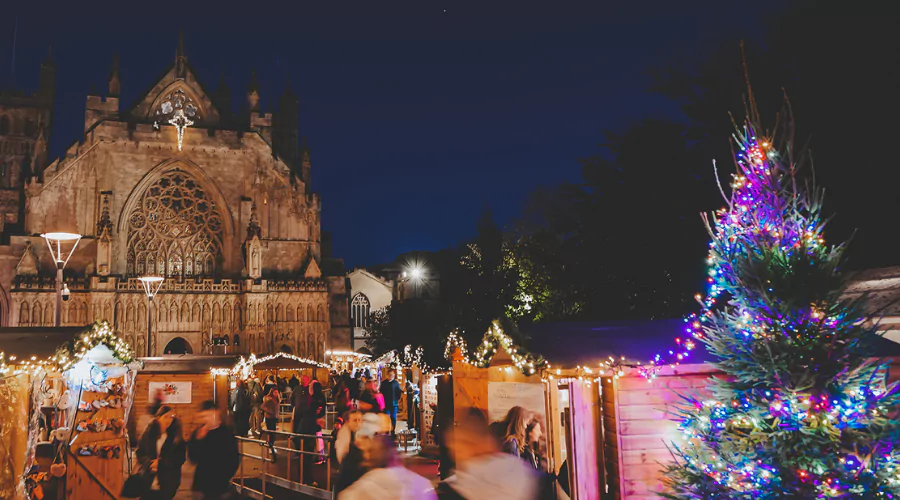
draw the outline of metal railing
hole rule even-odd
[[[267,431],[263,432],[276,436],[275,444],[270,445],[264,440],[241,437],[237,437],[239,445],[240,466],[237,477],[233,478],[232,482],[243,496],[264,500],[273,496],[266,493],[267,484],[271,483],[279,487],[313,497],[325,500],[333,498],[331,452],[334,441],[333,437],[326,435],[299,434],[285,431]],[[260,490],[245,485],[245,479],[252,479],[255,474],[245,474],[245,458],[260,461],[259,472]],[[318,464],[325,463],[325,481],[324,490],[312,481],[304,481],[304,475],[313,476],[313,460]],[[284,476],[280,475],[282,460],[279,460],[279,452],[285,452],[285,469]],[[305,449],[309,447],[318,448],[318,440],[322,441],[322,452]],[[287,448],[278,444],[278,437],[286,437]],[[259,456],[248,452],[247,447],[260,449]],[[299,448],[294,448],[296,439],[299,443]],[[296,459],[296,467],[293,467]]]

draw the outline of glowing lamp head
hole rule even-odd
[[[421,268],[416,267],[411,270],[410,274],[412,278],[412,279],[417,280],[421,279],[422,275],[422,271]]]
[[[161,276],[143,276],[137,279],[142,283],[145,292],[148,297],[152,299],[158,292],[165,278]]]
[[[41,234],[41,237],[45,239],[52,258],[57,265],[61,265],[64,268],[72,254],[73,254],[82,236],[80,234],[61,232],[51,232]],[[67,247],[71,244],[71,248]]]

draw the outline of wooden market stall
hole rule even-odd
[[[654,378],[647,379],[638,369],[621,366],[612,373],[606,367],[610,357],[632,361],[652,359],[664,346],[671,345],[683,330],[683,319],[670,320],[548,324],[528,332],[531,337],[530,347],[544,355],[552,364],[545,377],[557,391],[561,421],[560,431],[574,436],[575,472],[579,485],[583,479],[582,465],[590,460],[589,454],[596,450],[598,469],[598,489],[601,499],[642,500],[660,499],[664,488],[662,471],[664,464],[673,459],[667,446],[681,441],[682,436],[671,413],[683,400],[679,394],[704,396],[710,378],[722,375],[710,362],[712,357],[702,348],[693,350],[689,363],[659,368]],[[887,356],[900,356],[900,345],[881,338],[879,350]],[[900,369],[893,369],[889,380],[900,380]],[[595,437],[596,448],[590,450],[591,432]],[[894,358],[893,366],[900,368],[900,358]],[[581,392],[583,399],[579,404],[577,392]],[[592,398],[598,398],[593,406],[589,403]]]
[[[34,353],[22,364],[7,366],[0,359],[0,400],[1,406],[15,410],[0,421],[3,427],[12,426],[10,436],[0,436],[0,445],[8,443],[9,458],[4,457],[5,471],[0,472],[0,487],[4,498],[117,498],[127,472],[127,441],[125,431],[132,403],[135,376],[141,365],[135,358],[131,347],[114,333],[107,322],[99,322],[87,328],[80,328],[75,336],[67,329],[53,329],[46,333],[36,335],[32,347],[39,350],[52,340],[63,340],[53,354],[40,358]],[[0,349],[5,350],[14,345],[14,336],[27,332],[4,331],[0,338]],[[6,475],[14,470],[17,483],[11,487]],[[24,456],[20,447],[25,442]]]

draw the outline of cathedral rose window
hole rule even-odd
[[[138,204],[129,217],[127,264],[127,274],[133,276],[153,274],[177,277],[210,276],[214,274],[221,253],[223,221],[217,208],[198,181],[185,172],[177,169],[164,174],[142,194]]]

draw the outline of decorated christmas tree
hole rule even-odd
[[[684,395],[685,404],[677,411],[684,439],[672,444],[675,463],[665,468],[666,497],[676,499],[725,499],[900,498],[900,461],[897,386],[887,382],[887,363],[873,358],[880,335],[863,299],[848,299],[844,293],[849,282],[842,268],[843,245],[830,246],[823,241],[822,192],[811,183],[805,154],[794,156],[793,119],[788,101],[773,130],[763,130],[751,91],[747,106],[747,118],[734,132],[735,170],[726,207],[705,218],[712,237],[710,244],[708,291],[699,313],[688,320],[688,331],[714,355],[724,376],[710,379],[708,398]]]

